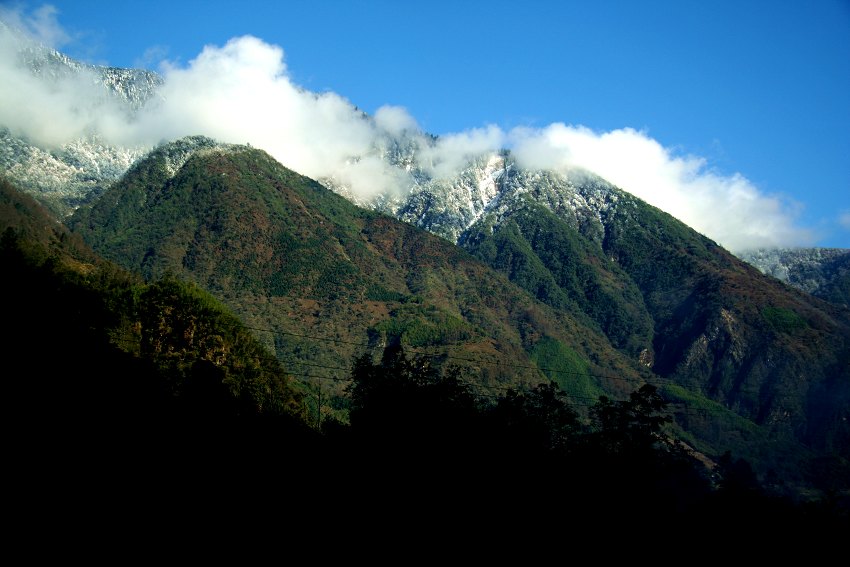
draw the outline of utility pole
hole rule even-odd
[[[322,396],[321,385],[318,390],[317,399],[317,408],[316,427],[317,431],[320,431],[321,423],[321,418]]]

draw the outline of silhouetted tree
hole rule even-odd
[[[649,384],[645,384],[637,390],[631,393],[627,401],[613,401],[603,395],[592,409],[591,414],[595,429],[594,442],[603,450],[612,454],[645,453],[654,449],[667,448],[671,441],[661,433],[664,425],[671,422],[671,418],[663,414],[668,404],[659,394],[656,387]]]
[[[511,389],[499,399],[488,413],[488,418],[502,448],[527,453],[535,452],[539,454],[551,451],[565,451],[574,441],[576,436],[582,429],[576,412],[571,406],[565,393],[554,384],[550,383],[537,386],[526,393]]]
[[[461,382],[459,372],[455,367],[441,372],[425,357],[407,357],[402,346],[396,343],[386,347],[379,364],[374,364],[369,353],[360,357],[354,363],[351,374],[352,382],[348,389],[351,399],[350,419],[353,428],[364,438],[394,445],[394,450],[423,450],[423,445],[429,445],[431,450],[438,450],[436,446],[456,445],[461,433],[473,421],[477,410],[476,401],[467,386]]]

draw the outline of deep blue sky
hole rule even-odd
[[[333,90],[370,114],[383,104],[403,105],[425,130],[439,135],[494,124],[506,129],[523,125],[541,127],[557,121],[603,131],[629,127],[643,131],[669,149],[706,158],[710,167],[725,175],[740,173],[765,193],[785,195],[804,206],[797,223],[820,232],[818,245],[850,248],[850,219],[843,228],[837,220],[842,212],[850,213],[850,0],[579,1],[346,1],[118,1],[54,0],[58,22],[71,36],[59,49],[86,61],[125,67],[156,64],[163,58],[187,64],[207,44],[222,45],[232,37],[249,34],[283,48],[292,81],[312,91]],[[29,10],[43,3],[18,3]]]

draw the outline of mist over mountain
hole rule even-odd
[[[316,182],[286,169],[263,151],[194,137],[164,145],[139,162],[98,201],[77,211],[68,224],[100,254],[150,279],[173,273],[211,290],[253,328],[279,358],[325,393],[328,416],[345,408],[345,396],[333,373],[361,351],[397,341],[434,357],[440,364],[461,363],[482,393],[551,381],[579,401],[601,395],[621,396],[643,382],[657,384],[675,406],[676,423],[695,449],[715,456],[728,449],[753,459],[761,474],[776,470],[791,485],[811,482],[810,459],[831,455],[838,470],[850,437],[844,426],[850,392],[846,364],[850,351],[850,323],[846,312],[765,276],[673,218],[590,174],[570,180],[557,175],[535,179],[530,189],[503,194],[462,233],[460,246],[384,215],[355,206]],[[438,226],[441,217],[430,208],[422,220]]]
[[[574,365],[580,360],[552,336],[533,336],[546,328],[548,312],[438,238],[388,218],[360,212],[312,182],[278,166],[256,149],[208,145],[208,140],[194,139],[173,144],[147,165],[160,165],[194,147],[197,151],[175,175],[174,196],[149,205],[160,210],[187,189],[182,181],[200,181],[192,192],[241,204],[236,213],[263,213],[262,201],[282,212],[294,205],[313,219],[297,228],[312,231],[329,222],[342,245],[358,226],[383,251],[395,250],[384,265],[392,272],[392,259],[430,263],[424,272],[431,273],[443,254],[470,277],[487,276],[510,303],[520,300],[519,319],[505,318],[506,328],[519,321],[533,344],[532,362],[554,382],[495,389],[481,372],[438,370],[442,357],[405,355],[414,343],[483,345],[462,326],[447,325],[429,285],[418,299],[369,286],[372,306],[408,303],[407,318],[382,329],[402,342],[369,346],[350,368],[347,406],[350,423],[340,423],[334,413],[336,398],[313,388],[294,362],[274,360],[256,340],[257,327],[246,327],[212,296],[173,274],[147,282],[96,255],[32,199],[0,181],[0,263],[15,276],[2,281],[3,297],[13,300],[5,315],[1,345],[18,374],[6,390],[13,400],[38,399],[38,404],[16,403],[5,417],[25,435],[9,436],[7,478],[18,487],[42,488],[22,501],[11,497],[11,509],[70,498],[84,489],[87,506],[145,503],[166,510],[196,497],[202,502],[264,477],[280,485],[246,497],[259,509],[274,505],[335,508],[344,494],[347,504],[392,511],[394,522],[432,507],[462,513],[462,522],[497,523],[501,529],[532,530],[535,540],[550,519],[528,524],[544,510],[565,510],[586,522],[612,522],[623,530],[687,530],[722,525],[739,530],[751,525],[791,533],[811,546],[811,537],[822,538],[828,549],[836,548],[847,522],[846,505],[836,497],[798,499],[794,488],[778,484],[798,477],[800,448],[771,436],[768,443],[712,411],[712,428],[731,427],[753,450],[781,451],[784,466],[761,479],[747,461],[725,452],[713,461],[677,438],[698,432],[694,424],[670,424],[666,408],[674,406],[678,421],[687,411],[648,382],[615,401],[575,388],[594,376]],[[359,288],[348,267],[348,286],[338,289],[278,290],[313,306],[347,302],[335,294]],[[253,203],[241,191],[271,172],[280,189]],[[618,372],[596,385],[607,391],[642,381],[621,365]],[[483,315],[499,306],[493,295],[486,306],[469,290],[455,298]],[[819,460],[815,485],[831,489],[830,479],[841,481],[832,463]],[[305,321],[291,333],[276,333],[275,350],[305,336]],[[334,269],[329,247],[312,255],[313,269]],[[453,360],[492,364],[485,350],[474,348]],[[337,339],[312,337],[312,352],[350,343]],[[215,188],[216,173],[245,178]],[[203,205],[184,211],[183,220],[202,219]],[[58,341],[33,341],[47,326]],[[245,228],[236,222],[220,233],[229,238]],[[541,489],[540,478],[558,479],[554,489]],[[232,251],[219,250],[225,274]],[[523,367],[506,360],[515,380]],[[311,364],[311,373],[334,368],[328,365]],[[457,273],[451,285],[457,290],[465,279]],[[171,256],[175,241],[158,250]],[[420,324],[442,321],[442,329]],[[228,289],[240,295],[242,282]]]
[[[717,462],[726,450],[750,460],[760,478],[774,478],[788,492],[848,490],[850,441],[850,316],[846,308],[846,253],[813,252],[809,263],[780,258],[778,271],[768,276],[728,252],[809,240],[780,201],[765,195],[741,176],[723,177],[706,170],[701,159],[677,156],[641,132],[626,129],[602,134],[564,124],[506,132],[495,126],[437,137],[424,133],[404,109],[387,106],[368,116],[336,93],[308,93],[290,81],[281,49],[248,36],[207,48],[187,66],[165,65],[160,74],[81,64],[27,39],[0,22],[0,164],[4,178],[43,203],[97,254],[152,283],[177,276],[221,300],[313,398],[317,421],[346,422],[352,402],[343,377],[356,357],[398,344],[430,358],[437,368],[459,365],[476,393],[484,397],[553,383],[584,411],[602,395],[622,400],[643,385],[653,385],[670,405],[671,434],[708,462]]]
[[[0,166],[5,176],[39,199],[59,216],[68,215],[78,206],[95,198],[150,149],[148,145],[117,145],[103,136],[115,119],[130,120],[154,95],[163,82],[159,75],[150,71],[88,65],[74,60],[33,40],[0,20],[0,73],[4,78],[0,93],[3,102],[0,123]]]
[[[198,134],[229,143],[247,143],[265,150],[292,169],[326,184],[364,205],[395,211],[416,192],[429,191],[431,186],[457,183],[472,162],[486,162],[508,148],[517,167],[530,172],[550,171],[568,175],[575,170],[589,170],[678,218],[731,250],[776,245],[806,244],[814,240],[811,232],[795,225],[793,205],[764,193],[740,175],[724,176],[712,171],[701,157],[677,155],[642,132],[627,128],[604,133],[564,124],[506,130],[493,125],[435,137],[423,132],[403,107],[383,106],[370,117],[337,93],[312,93],[295,84],[289,76],[281,48],[249,36],[235,38],[222,47],[208,46],[189,64],[163,63],[159,74],[126,71],[122,79],[70,80],[67,70],[73,64],[53,50],[22,39],[7,26],[0,28],[5,91],[0,91],[0,126],[6,126],[12,138],[3,145],[14,148],[15,158],[5,159],[16,181],[29,190],[65,191],[55,176],[78,177],[76,193],[63,198],[67,212],[85,199],[86,183],[96,189],[114,180],[113,170],[128,166],[141,149],[149,150],[161,142]],[[82,74],[109,77],[116,73],[108,68],[77,65]],[[80,143],[96,146],[94,152],[74,151]],[[39,169],[54,172],[42,181],[37,179]],[[102,92],[91,93],[99,82]],[[33,65],[34,60],[51,63]]]

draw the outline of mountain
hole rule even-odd
[[[519,168],[508,150],[465,155],[460,166],[435,163],[439,139],[420,132],[385,133],[366,154],[350,157],[390,167],[401,185],[366,198],[335,176],[314,180],[300,176],[258,150],[194,136],[147,149],[99,145],[97,132],[53,150],[7,128],[0,143],[4,175],[47,204],[99,253],[152,281],[168,273],[192,281],[222,300],[288,368],[309,384],[321,417],[345,419],[345,381],[349,363],[358,354],[398,340],[441,363],[459,363],[486,396],[512,386],[531,386],[552,380],[584,407],[601,394],[623,398],[644,382],[658,385],[673,405],[679,435],[697,449],[716,457],[727,449],[754,461],[762,476],[773,470],[790,483],[847,484],[850,335],[847,310],[793,289],[751,267],[675,219],[587,171],[536,171]],[[156,99],[156,77],[80,66],[51,51],[38,50],[37,65],[23,55],[15,64],[48,81],[65,75],[92,77],[102,96],[115,98],[130,113]]]
[[[197,136],[162,146],[138,163],[94,205],[80,209],[68,223],[102,255],[152,279],[169,272],[196,282],[225,300],[289,364],[300,364],[304,374],[324,378],[331,391],[340,393],[344,384],[334,382],[356,355],[393,339],[473,369],[484,389],[538,383],[545,379],[534,359],[561,352],[563,370],[616,377],[621,391],[648,374],[637,364],[623,359],[588,318],[578,320],[533,298],[453,244],[386,215],[359,208],[314,181],[288,170],[259,149],[221,144]],[[557,377],[575,392],[588,396],[604,390],[590,374],[577,380]]]
[[[32,199],[4,180],[0,180],[0,295],[4,302],[0,344],[3,362],[5,478],[17,488],[6,505],[26,518],[33,506],[43,510],[68,505],[138,510],[138,506],[169,506],[196,493],[208,502],[215,489],[261,471],[282,481],[278,494],[292,494],[284,478],[292,462],[309,463],[319,436],[307,426],[308,404],[304,390],[228,309],[200,288],[172,278],[146,283],[139,277],[99,257]],[[298,471],[309,476],[309,464]]]
[[[381,211],[426,229],[456,243],[484,211],[497,207],[501,196],[547,181],[541,178],[524,180],[504,173],[518,169],[510,163],[509,152],[463,156],[468,166],[448,176],[437,174],[443,165],[433,152],[439,138],[419,131],[403,130],[378,136],[368,154],[351,156],[351,162],[374,159],[388,164],[397,170],[398,187],[366,197],[358,195],[343,180],[331,175],[318,180],[359,205]],[[27,137],[20,128],[12,129],[0,123],[0,169],[8,179],[39,200],[59,216],[67,216],[82,204],[93,201],[110,185],[120,178],[136,160],[152,150],[153,146],[128,146],[107,142],[95,128],[89,128],[84,135],[69,143],[50,145]],[[0,41],[14,46],[9,51],[15,55],[8,63],[15,73],[24,72],[54,91],[67,82],[84,87],[91,99],[86,103],[94,110],[106,102],[132,120],[137,112],[160,101],[163,79],[156,72],[140,69],[126,69],[82,63],[37,42],[0,20]],[[782,251],[747,251],[740,256],[755,263],[762,271],[784,279],[783,269],[763,255]],[[573,202],[559,205],[575,209],[573,222],[587,222],[595,214],[593,201],[585,202],[581,191],[572,193]],[[809,255],[830,255],[830,250],[813,249]],[[789,280],[792,285],[799,279],[806,291],[812,291],[811,284],[802,284],[802,277]],[[571,172],[572,177],[582,177],[582,172]],[[506,189],[506,180],[514,186]],[[373,120],[364,114],[362,120]]]
[[[850,306],[850,249],[814,248],[778,248],[766,249],[762,248],[740,252],[739,257],[758,268],[761,272],[772,276],[792,286],[839,305]]]
[[[390,154],[389,159],[415,172],[416,183],[406,200],[389,208],[397,217],[452,240],[550,306],[588,317],[624,355],[649,367],[662,378],[711,398],[759,423],[767,423],[796,432],[794,436],[830,448],[836,440],[816,415],[798,422],[810,401],[798,406],[802,371],[819,385],[802,397],[831,396],[847,404],[847,313],[767,278],[711,241],[666,214],[588,172],[527,171],[516,166],[507,150],[475,157],[459,175],[448,180],[430,178],[415,165],[423,147],[407,144],[403,160]],[[842,424],[846,408],[826,420]],[[840,283],[828,289],[840,294]]]
[[[304,422],[304,394],[234,317],[208,294],[172,276],[148,283],[95,255],[33,200],[4,181],[0,185],[0,264],[14,276],[0,280],[0,291],[8,302],[1,334],[5,365],[7,408],[6,478],[22,491],[22,498],[11,495],[6,507],[25,515],[28,507],[76,503],[117,508],[110,519],[145,508],[180,511],[180,523],[195,512],[209,520],[207,504],[229,516],[231,506],[302,511],[318,508],[317,519],[338,506],[342,494],[347,508],[378,510],[409,526],[427,510],[459,513],[459,523],[528,529],[535,540],[550,521],[544,510],[564,510],[588,523],[613,522],[629,530],[725,525],[735,530],[751,524],[824,537],[845,527],[844,516],[826,501],[798,503],[760,489],[747,463],[723,454],[712,474],[664,433],[664,402],[651,385],[634,390],[625,401],[598,400],[583,427],[564,392],[551,385],[484,398],[454,373],[439,375],[426,360],[403,357],[400,343],[384,350],[380,363],[361,356],[352,367],[352,425],[309,430]],[[245,149],[210,146],[196,138],[179,145],[196,147],[206,161],[221,151],[249,166],[262,156],[237,156]],[[33,340],[46,327],[55,341]],[[540,478],[558,479],[542,487]]]
[[[515,172],[517,178],[538,180],[529,190],[499,195],[500,206],[480,215],[463,236],[461,246],[380,213],[358,207],[318,183],[290,171],[260,150],[194,137],[163,145],[139,162],[93,205],[79,209],[68,224],[99,253],[152,280],[168,272],[195,282],[222,299],[296,375],[312,385],[324,417],[345,419],[345,378],[350,360],[396,340],[440,364],[458,364],[481,394],[494,395],[508,387],[531,386],[553,380],[581,407],[600,395],[622,397],[642,383],[655,383],[670,401],[681,437],[706,454],[718,456],[726,449],[753,459],[762,475],[771,469],[788,483],[842,483],[848,437],[850,326],[846,312],[765,276],[673,218],[587,173],[573,181],[553,174]],[[594,205],[581,208],[565,205],[579,201]]]
[[[21,128],[10,128],[9,124],[0,124],[0,169],[9,180],[28,193],[34,195],[55,214],[62,216],[70,214],[76,207],[97,197],[102,191],[123,174],[134,161],[149,151],[150,147],[118,146],[107,143],[97,130],[87,129],[85,133],[71,142],[57,145],[33,139],[25,135]],[[13,56],[2,64],[8,67],[7,80],[27,75],[47,88],[48,92],[59,93],[69,89],[81,90],[86,93],[85,104],[92,110],[106,104],[130,117],[155,97],[163,79],[152,71],[92,65],[82,63],[32,40],[0,19],[0,44],[13,44],[15,49],[3,50]],[[75,109],[84,115],[85,109]]]

